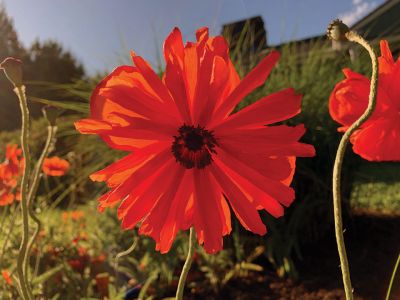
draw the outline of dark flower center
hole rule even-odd
[[[177,161],[187,169],[196,168],[200,169],[204,168],[212,162],[212,153],[216,153],[215,146],[218,145],[212,131],[205,130],[204,128],[199,126],[196,127],[183,124],[183,126],[178,129],[178,135],[174,136],[174,140],[171,149]]]

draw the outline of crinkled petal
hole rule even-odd
[[[365,159],[372,161],[400,161],[400,117],[395,118],[382,118],[377,120],[365,127],[364,127],[356,132],[351,136],[351,141],[353,145],[353,151]]]
[[[337,122],[343,125],[343,127],[339,128],[339,131],[344,131],[362,115],[368,106],[370,83],[369,79],[348,69],[344,69],[343,71],[347,78],[336,85],[330,96],[329,103],[329,111],[332,118]],[[393,110],[391,106],[391,102],[385,90],[379,84],[377,95],[377,103],[373,115],[370,117],[368,122],[383,114],[393,114]]]
[[[400,109],[400,87],[398,83],[400,80],[400,59],[395,63],[387,41],[382,39],[380,42],[381,56],[378,58],[379,62],[379,74],[378,85],[387,92],[392,104],[398,112]]]

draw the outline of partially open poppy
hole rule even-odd
[[[400,161],[400,87],[399,83],[400,79],[400,60],[394,61],[387,41],[383,40],[380,42],[381,54],[379,58],[379,70],[377,100],[376,108],[372,115],[357,131],[353,133],[350,140],[353,145],[353,151],[365,159],[372,161]],[[330,96],[329,105],[329,110],[332,118],[343,126],[337,130],[344,131],[361,116],[366,109],[368,104],[370,84],[370,80],[364,76],[348,69],[343,69],[346,78],[337,84]]]
[[[42,169],[45,174],[49,176],[61,176],[65,175],[68,171],[70,167],[70,165],[68,161],[60,158],[56,156],[50,158],[46,158],[43,163]]]
[[[231,208],[245,229],[261,235],[266,234],[266,228],[256,210],[264,209],[277,218],[283,215],[283,206],[289,206],[295,198],[293,189],[289,187],[294,173],[296,156],[314,156],[314,147],[297,142],[305,132],[303,124],[292,128],[286,125],[264,126],[291,118],[300,112],[301,97],[290,88],[265,97],[236,113],[231,114],[238,103],[256,88],[263,84],[279,58],[279,52],[273,51],[260,62],[244,79],[240,79],[229,57],[228,46],[223,36],[209,37],[207,28],[201,28],[196,32],[197,41],[183,44],[181,32],[176,27],[167,38],[164,44],[166,68],[162,81],[143,58],[132,53],[133,66],[120,66],[99,83],[91,96],[91,117],[76,122],[76,128],[83,134],[98,134],[111,148],[132,152],[126,157],[91,175],[93,181],[106,181],[111,190],[100,198],[99,210],[114,206],[121,202],[118,209],[118,216],[122,221],[122,228],[132,229],[140,222],[139,234],[150,235],[156,242],[156,249],[163,253],[168,252],[178,231],[194,226],[199,244],[203,244],[207,253],[214,253],[222,249],[223,237],[231,232]]]

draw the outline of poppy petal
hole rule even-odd
[[[187,205],[193,191],[190,187],[189,181],[192,181],[192,177],[188,173],[190,172],[185,172],[178,190],[168,210],[168,213],[162,229],[160,233],[160,252],[164,253],[168,252],[179,229],[183,229],[184,221],[184,216]]]
[[[136,187],[143,181],[145,180],[161,166],[171,159],[169,150],[165,150],[155,155],[152,159],[147,160],[145,164],[140,167],[128,178],[116,188],[114,190],[109,196],[109,201],[121,200],[125,197]]]
[[[315,155],[315,150],[313,146],[298,142],[305,132],[304,126],[300,125],[293,127],[282,125],[277,126],[268,126],[263,128],[234,130],[230,133],[222,133],[216,132],[221,138],[219,142],[221,148],[236,152],[259,157],[260,155],[264,156],[290,156],[311,157]]]
[[[136,191],[130,194],[128,198],[122,202],[118,210],[118,214],[119,218],[123,217],[122,227],[125,229],[131,229],[142,219],[149,213],[168,186],[172,178],[171,176],[171,168],[175,168],[176,164],[172,159],[156,173],[155,173],[152,181],[151,179],[147,181],[147,185],[143,187],[140,192]]]
[[[252,201],[257,208],[264,209],[269,213],[276,218],[281,217],[284,213],[284,209],[282,205],[275,199],[257,187],[251,182],[247,179],[239,174],[234,172],[229,168],[220,165],[229,177],[233,179],[237,185],[250,201]]]
[[[253,184],[267,194],[281,203],[286,206],[290,205],[294,199],[295,195],[293,189],[276,180],[273,180],[256,171],[240,161],[231,155],[220,149],[218,156],[218,160],[215,160],[215,163],[221,167],[221,163],[229,168],[238,174],[246,178],[251,178]]]
[[[143,221],[139,229],[139,233],[150,236],[156,241],[156,249],[163,253],[168,252],[174,238],[174,234],[177,233],[173,231],[174,230],[164,232],[163,239],[161,239],[161,232],[168,216],[168,209],[176,209],[176,206],[171,207],[171,204],[176,196],[180,197],[177,192],[182,181],[183,176],[185,171],[183,167],[177,166],[173,175],[170,179],[170,183],[163,194],[149,214]],[[170,233],[168,236],[166,232]],[[177,202],[179,203],[179,198]]]
[[[259,100],[255,103],[230,116],[217,127],[220,131],[223,128],[231,129],[231,127],[237,127],[252,126],[257,127],[274,123],[289,119],[301,112],[301,95],[295,95],[294,89],[290,88],[270,95]]]
[[[351,136],[351,141],[353,145],[353,151],[365,159],[372,161],[400,161],[400,130],[399,132],[400,124],[400,118],[382,118],[375,121],[364,128],[361,129]]]
[[[234,109],[237,104],[256,88],[262,85],[268,77],[273,68],[278,60],[280,56],[279,52],[273,51],[263,59],[239,84],[230,94],[216,111],[214,118],[215,120],[219,120],[224,118]]]
[[[218,204],[221,196],[221,192],[212,180],[212,179],[208,170],[200,170],[196,169],[194,172],[195,194],[195,226],[198,237],[204,242],[204,247],[207,253],[211,254],[221,250],[222,248],[223,242],[222,238],[223,228],[220,211]],[[209,201],[204,201],[204,199],[209,199]]]
[[[221,169],[217,164],[213,164],[209,167],[214,177],[218,182],[227,198],[231,206],[234,211],[236,216],[244,228],[257,234],[262,235],[266,234],[266,227],[262,222],[257,210],[254,205],[241,191],[236,185]]]
[[[135,55],[132,50],[131,55],[133,62],[148,83],[154,90],[159,97],[167,106],[169,111],[173,111],[175,117],[180,117],[177,111],[172,98],[167,88],[162,81],[149,65],[142,57]]]

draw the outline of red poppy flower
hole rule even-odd
[[[66,174],[68,172],[70,165],[68,161],[60,158],[56,156],[50,158],[46,158],[43,163],[42,169],[45,174],[49,176],[62,176]]]
[[[5,269],[1,271],[3,279],[5,280],[8,285],[13,285],[13,282],[10,274],[8,270]]]
[[[122,202],[117,210],[124,229],[132,229],[140,222],[139,233],[150,236],[157,242],[156,249],[163,253],[168,252],[178,231],[194,226],[199,244],[203,244],[208,254],[222,250],[222,236],[229,234],[231,230],[230,206],[245,229],[261,235],[266,234],[266,228],[256,210],[263,208],[277,218],[283,214],[282,205],[289,206],[294,198],[294,191],[289,186],[293,176],[296,156],[314,156],[314,147],[297,142],[305,131],[303,126],[264,126],[291,118],[300,112],[301,96],[296,94],[292,88],[265,97],[235,114],[231,114],[238,103],[255,89],[263,84],[279,58],[279,54],[273,51],[258,64],[244,79],[240,79],[229,57],[228,45],[222,36],[209,37],[207,27],[197,30],[197,42],[188,42],[184,47],[180,30],[175,28],[163,44],[166,68],[162,81],[143,58],[132,53],[133,66],[119,66],[97,86],[91,97],[91,117],[75,123],[77,129],[83,134],[98,134],[111,148],[132,152],[125,157],[90,176],[93,181],[106,181],[111,190],[100,198],[99,211]]]
[[[5,167],[5,176],[11,178],[11,177],[15,177],[21,175],[23,163],[23,159],[21,158],[22,154],[22,149],[18,148],[18,145],[14,144],[7,144],[6,149],[6,160],[2,163]]]
[[[0,187],[0,206],[6,206],[13,203],[15,196],[9,192],[10,191],[4,189]]]
[[[68,263],[72,269],[78,272],[83,272],[83,271],[85,267],[84,261],[80,259],[72,259],[68,260]]]
[[[14,202],[14,200],[20,200],[20,192],[16,189],[18,181],[22,173],[23,164],[22,151],[17,145],[11,144],[6,145],[6,153],[4,162],[0,164],[0,206],[8,205]]]
[[[92,258],[91,261],[92,264],[101,264],[105,262],[106,258],[107,257],[103,254],[99,254],[99,255]]]
[[[353,151],[365,159],[372,161],[400,161],[400,85],[398,84],[400,80],[400,60],[394,61],[387,41],[383,40],[380,42],[381,54],[379,58],[379,74],[378,83],[377,102],[375,110],[371,117],[355,132],[352,135],[350,140],[353,145]],[[337,130],[344,131],[361,116],[366,109],[368,104],[370,80],[362,75],[347,69],[343,69],[346,78],[337,84],[330,96],[329,105],[330,114],[334,120],[343,125]]]
[[[102,274],[97,274],[95,277],[96,285],[99,293],[101,297],[101,299],[107,299],[109,296],[109,284],[110,280],[109,279],[109,275],[106,273],[100,273]]]

